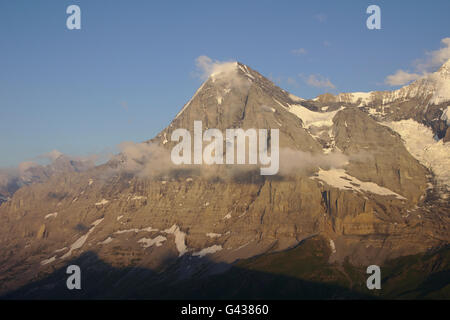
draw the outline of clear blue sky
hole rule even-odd
[[[200,54],[219,60],[239,60],[271,78],[282,87],[301,97],[310,98],[324,92],[361,91],[389,89],[383,82],[386,76],[400,69],[411,69],[413,60],[425,57],[425,52],[438,49],[442,38],[450,36],[450,1],[266,1],[262,0],[228,1],[130,1],[0,0],[0,166],[11,166],[55,149],[67,154],[84,155],[111,150],[122,141],[138,142],[151,138],[166,126],[201,84],[201,80],[193,76],[196,71],[195,60]],[[367,30],[365,9],[371,4],[380,5],[382,12],[382,30]],[[82,13],[82,30],[66,29],[66,7],[72,4],[80,5]],[[309,86],[303,79],[312,74],[319,74],[333,83],[336,89]],[[306,53],[293,54],[302,47]]]

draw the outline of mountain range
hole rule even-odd
[[[0,209],[0,294],[7,298],[184,298],[347,298],[450,297],[449,250],[450,186],[450,59],[439,70],[397,90],[333,94],[323,94],[314,99],[299,98],[280,88],[249,66],[236,62],[227,63],[208,78],[167,127],[153,138],[145,142],[125,145],[121,152],[105,164],[81,169],[77,164],[61,158],[60,170],[45,168],[32,175],[36,180],[18,184],[6,191]],[[170,152],[177,142],[171,141],[172,132],[181,127],[193,132],[193,121],[202,121],[204,128],[279,129],[280,169],[276,176],[261,176],[253,166],[213,165],[176,166],[170,162]],[[65,288],[65,267],[70,264],[80,265],[83,273],[83,290],[74,293]],[[376,293],[367,291],[365,269],[372,264],[381,265],[384,290]]]

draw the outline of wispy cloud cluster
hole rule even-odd
[[[303,55],[307,54],[307,50],[303,48],[297,48],[299,49],[295,49],[291,51],[292,54],[297,55]]]
[[[287,176],[294,174],[309,174],[318,167],[320,167],[327,170],[331,168],[341,168],[347,164],[348,164],[349,158],[345,155],[339,152],[324,154],[314,154],[307,152],[285,148],[280,150],[280,175]]]
[[[315,87],[326,88],[331,88],[333,89],[337,87],[328,79],[329,78],[324,77],[319,74],[316,75],[314,74],[310,75],[306,78],[306,83],[311,86]]]
[[[119,169],[142,178],[172,178],[178,176],[200,176],[209,179],[220,179],[225,181],[231,179],[235,179],[240,176],[244,176],[248,177],[253,176],[257,181],[260,177],[260,171],[258,165],[177,165],[172,163],[169,150],[155,143],[139,143],[127,142],[120,145],[121,154],[124,160]],[[286,177],[298,175],[309,176],[319,167],[327,170],[331,168],[341,168],[348,164],[350,157],[340,152],[325,154],[319,153],[315,154],[283,147],[280,151],[280,164],[279,177]]]
[[[206,80],[209,76],[221,73],[228,74],[236,71],[236,61],[224,61],[212,60],[209,56],[201,55],[196,60],[196,66],[199,72],[198,75],[202,80]]]
[[[155,143],[144,143],[124,142],[119,145],[119,149],[124,159],[124,161],[120,169],[133,174],[143,177],[152,177],[166,173],[175,167],[174,166],[171,161],[169,151]]]
[[[303,75],[305,74],[299,74],[296,76],[280,77],[276,77],[271,76],[269,79],[279,84],[286,84],[292,87],[298,88],[302,86],[300,80],[310,86],[318,88],[323,88],[336,89],[336,85],[332,83],[328,77],[323,76],[319,74]]]
[[[439,67],[443,64],[450,59],[450,36],[441,40],[443,46],[438,50],[426,52],[426,58],[416,60],[413,64],[414,72],[411,72],[403,70],[398,70],[393,74],[386,77],[385,83],[392,86],[397,86],[404,85],[410,82],[418,79],[425,76],[431,72],[435,71]]]
[[[322,23],[326,22],[328,17],[327,15],[323,13],[319,13],[319,14],[314,15],[314,17],[318,22]]]
[[[450,59],[450,36],[441,40],[443,47],[439,49],[434,51],[426,52],[426,58],[415,62],[416,68],[418,71],[424,73],[432,71],[439,67]]]
[[[9,185],[15,182],[15,181],[19,176],[19,169],[17,168],[4,168],[0,169],[0,195],[9,196],[9,192],[10,190]]]
[[[414,73],[410,73],[403,70],[398,70],[393,74],[386,77],[385,83],[394,86],[404,85],[405,84],[418,79],[423,76],[420,74]]]
[[[286,81],[288,85],[295,87],[300,87],[300,85],[294,77],[287,77]]]
[[[241,88],[248,89],[251,83],[244,77],[238,76],[238,66],[237,62],[233,61],[222,61],[214,60],[209,57],[205,56],[199,56],[196,60],[197,73],[196,74],[200,79],[205,80],[211,77],[214,81],[218,81],[222,82],[228,86]]]

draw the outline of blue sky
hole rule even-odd
[[[399,69],[414,71],[413,62],[426,56],[426,52],[439,49],[441,39],[450,36],[450,1],[266,1],[262,0],[234,1],[118,1],[89,0],[85,1],[42,0],[38,1],[2,0],[0,6],[0,166],[12,166],[55,149],[71,155],[86,155],[114,150],[115,146],[124,141],[140,142],[151,138],[167,125],[202,83],[196,76],[195,58],[204,55],[219,61],[236,60],[244,63],[273,79],[280,86],[301,97],[311,98],[323,92],[364,91],[390,89],[384,82],[386,77]],[[382,30],[367,30],[366,25],[366,8],[371,4],[380,5]],[[82,30],[66,29],[66,8],[72,4],[80,5]],[[305,81],[312,75],[322,81],[328,80],[334,87],[315,87]]]

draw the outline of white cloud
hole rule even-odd
[[[426,52],[427,58],[415,62],[416,68],[419,71],[425,73],[433,71],[439,67],[450,59],[450,37],[442,38],[441,42],[443,45],[443,47],[439,49],[434,51]]]
[[[303,55],[307,53],[306,49],[302,48],[297,48],[299,49],[295,49],[291,51],[293,53],[291,54],[298,55]]]
[[[284,176],[288,176],[292,174],[311,174],[318,167],[320,167],[327,170],[333,168],[341,168],[348,164],[349,158],[350,157],[340,152],[334,152],[327,154],[315,154],[287,148],[282,148],[280,151],[280,174]]]
[[[251,82],[247,77],[239,76],[239,72],[238,63],[235,61],[223,61],[213,60],[206,56],[199,56],[196,60],[197,71],[198,71],[196,75],[203,80],[210,78],[214,81],[218,81],[222,83],[227,86],[231,86],[237,88],[249,89]]]
[[[314,16],[316,20],[320,22],[320,23],[324,23],[327,19],[327,15],[323,13],[318,13],[320,14],[317,14]]]
[[[124,161],[121,168],[122,170],[142,176],[150,177],[166,173],[175,167],[174,166],[171,161],[169,151],[154,143],[144,143],[124,142],[119,145],[120,152],[124,157]]]
[[[312,86],[316,87],[320,87],[327,88],[325,87],[331,88],[335,88],[335,86],[329,79],[322,76],[318,74],[319,75],[311,75],[306,79],[306,83]]]
[[[207,79],[210,76],[216,74],[223,73],[227,74],[231,72],[236,72],[236,61],[228,61],[222,62],[217,60],[213,61],[210,57],[202,55],[204,56],[199,56],[196,60],[196,66],[200,72],[199,77],[203,80]]]
[[[423,76],[422,75],[415,73],[409,73],[405,71],[401,70],[397,70],[395,74],[387,76],[385,80],[385,83],[392,86],[396,86],[403,85],[412,81],[418,79]]]
[[[120,104],[124,110],[128,111],[129,107],[128,108],[128,103],[125,101],[121,101]]]
[[[296,79],[292,77],[288,77],[286,81],[288,85],[296,87],[300,87],[300,86]]]
[[[425,76],[429,73],[434,71],[450,59],[450,36],[441,40],[443,47],[437,50],[433,51],[426,52],[426,57],[423,59],[418,59],[413,63],[415,72],[410,72],[402,70],[397,70],[395,74],[387,76],[385,80],[385,83],[392,86],[397,86],[404,85],[410,82],[418,79]]]

